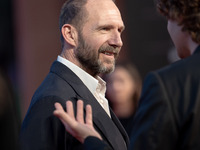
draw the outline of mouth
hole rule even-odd
[[[105,51],[103,52],[102,53],[109,56],[115,56],[116,54],[117,53],[107,51]]]

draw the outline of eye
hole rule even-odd
[[[110,29],[109,27],[103,27],[102,30],[107,31],[111,30]]]
[[[124,30],[124,28],[120,28],[119,27],[118,32],[122,34],[122,33]]]
[[[118,31],[121,35],[122,31],[121,28],[120,30],[119,28]]]

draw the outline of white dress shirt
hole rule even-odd
[[[86,72],[76,65],[64,58],[60,56],[58,56],[57,61],[65,65],[66,66],[77,75],[80,79],[86,86],[89,90],[94,96],[109,116],[110,118],[110,113],[109,108],[108,101],[105,97],[106,87],[106,83],[98,76],[97,75],[97,79],[92,76]]]

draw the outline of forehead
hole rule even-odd
[[[101,24],[107,24],[112,23],[120,26],[124,26],[119,9],[117,7],[113,1],[111,0],[88,0],[87,4],[85,5],[86,9],[88,12],[88,22],[91,22],[96,23],[94,22]]]

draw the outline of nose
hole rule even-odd
[[[111,46],[120,48],[124,45],[123,44],[121,37],[121,33],[117,31],[113,33],[112,34],[109,40],[109,43]]]

